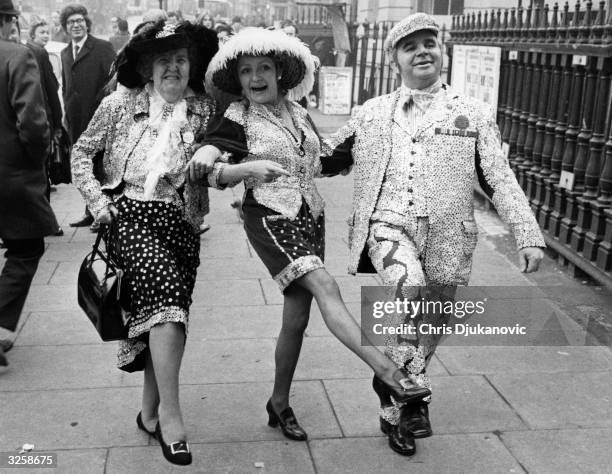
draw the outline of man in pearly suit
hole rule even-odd
[[[334,174],[353,165],[354,181],[353,209],[349,221],[349,273],[376,271],[386,286],[394,287],[394,297],[413,299],[430,296],[425,287],[446,287],[439,298],[453,300],[455,287],[468,284],[478,231],[473,214],[473,188],[476,178],[491,198],[501,218],[511,227],[516,239],[522,271],[535,272],[543,255],[544,240],[526,198],[504,156],[493,110],[483,102],[454,93],[440,78],[442,51],[437,37],[438,27],[429,15],[417,13],[404,18],[390,32],[384,45],[402,82],[401,87],[390,94],[368,100],[350,122],[329,139],[331,157],[323,158],[323,174]],[[402,406],[378,389],[380,385],[375,377],[373,383],[381,401],[381,428],[389,437],[390,448],[401,454],[410,455],[415,452],[414,438],[422,438],[432,435],[428,414],[429,397],[412,404]],[[390,335],[386,340],[386,352],[399,366],[407,369],[417,385],[432,387],[425,370],[440,338],[418,335],[413,341]],[[403,323],[406,315],[391,315],[385,323],[391,327]],[[438,315],[421,316],[424,322],[444,324]]]

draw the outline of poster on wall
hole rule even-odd
[[[319,109],[324,114],[351,114],[351,97],[352,75],[352,68],[348,67],[331,67],[327,66],[320,68],[319,77]]]
[[[451,87],[457,91],[471,97],[476,98],[496,108],[498,103],[501,57],[501,48],[495,47],[464,45],[454,45],[453,50]]]

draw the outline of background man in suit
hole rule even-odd
[[[84,6],[77,4],[69,4],[61,11],[60,18],[61,25],[71,39],[69,45],[61,52],[62,68],[62,86],[66,120],[69,134],[73,145],[77,141],[81,134],[86,128],[102,98],[102,90],[108,79],[110,68],[115,56],[114,50],[110,42],[96,38],[89,34],[92,23]],[[92,215],[86,209],[86,213],[79,221],[69,224],[74,227],[93,225],[91,230],[96,231],[98,223],[94,224]]]
[[[50,136],[38,67],[33,54],[27,47],[7,41],[18,14],[11,0],[0,0],[0,235],[6,247],[6,262],[0,274],[0,326],[11,331],[15,331],[33,277],[44,250],[44,236],[57,232],[58,224],[48,201],[45,196],[46,184],[45,162],[48,154]],[[11,344],[0,340],[0,366],[8,365],[4,353]]]

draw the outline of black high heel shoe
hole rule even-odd
[[[409,403],[420,400],[425,397],[431,395],[431,391],[427,388],[413,385],[407,373],[403,369],[398,369],[394,374],[394,379],[403,387],[401,391],[399,391],[387,384],[375,375],[373,379],[373,388],[381,400],[383,396],[390,396],[398,402],[401,403]],[[401,377],[396,378],[396,374],[400,373]]]
[[[164,457],[171,463],[179,465],[188,465],[192,463],[192,455],[188,443],[184,440],[173,443],[169,445],[166,444],[163,438],[159,422],[158,422],[155,429],[155,434],[159,443],[160,443]]]
[[[307,434],[303,428],[299,425],[291,407],[288,407],[279,414],[276,413],[273,408],[270,399],[266,406],[266,410],[269,416],[268,426],[272,427],[276,427],[280,425],[281,430],[284,436],[292,440],[301,441],[307,440]]]
[[[136,422],[139,429],[146,433],[150,436],[155,437],[156,435],[155,431],[149,431],[145,426],[142,420],[142,412],[140,412],[137,416]]]

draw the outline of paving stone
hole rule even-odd
[[[38,285],[31,287],[24,307],[24,311],[66,311],[78,309],[77,290],[77,285]]]
[[[229,241],[231,242],[220,240],[203,240],[201,244],[201,252],[200,259],[208,257],[215,258],[248,258],[251,256],[247,246],[246,235],[241,238],[236,238]]]
[[[54,242],[49,244],[40,261],[57,261],[62,262],[83,261],[84,257],[92,250],[93,241],[88,243],[84,242]]]
[[[40,261],[36,273],[32,281],[32,285],[47,285],[51,279],[59,264],[56,262]]]
[[[262,442],[204,444],[190,443],[193,459],[193,463],[189,466],[181,468],[165,461],[159,447],[115,448],[110,449],[107,473],[126,473],[145,472],[149,474],[162,474],[176,472],[221,473],[276,473],[283,474],[289,472],[299,474],[313,473],[314,471],[306,443],[301,443],[297,446],[292,442],[280,442],[260,441]],[[263,463],[264,467],[260,468],[255,467],[256,463]]]
[[[282,322],[282,305],[261,305],[259,306],[219,306],[195,310],[191,313],[189,329],[189,339],[194,337],[199,340],[210,339],[231,339],[274,338],[278,336]]]
[[[14,347],[9,354],[10,366],[8,372],[1,375],[0,392],[7,391],[32,390],[90,388],[142,384],[141,378],[132,377],[116,368],[116,360],[117,346],[115,342],[106,344],[82,345]]]
[[[190,441],[195,443],[204,442],[232,441],[237,442],[269,440],[288,441],[282,434],[279,428],[272,428],[267,425],[268,417],[265,407],[271,394],[272,382],[245,384],[227,384],[185,385],[181,386],[181,400],[186,426]],[[294,410],[297,418],[309,435],[310,439],[337,437],[341,434],[321,383],[316,381],[294,382],[290,396],[290,403]],[[291,442],[298,447],[301,443]]]
[[[197,280],[202,281],[234,279],[264,279],[268,277],[269,273],[259,258],[254,258],[211,258],[201,259],[202,262],[198,270],[197,276]]]
[[[583,473],[600,473],[609,472],[612,466],[612,429],[572,429],[565,430],[526,431],[502,433],[501,437],[503,442],[516,458],[529,472],[546,473],[578,472]]]
[[[266,303],[258,280],[220,280],[197,281],[194,288],[193,299],[194,302],[192,308],[214,306],[258,305]]]
[[[37,469],[33,471],[37,474],[42,474],[47,472],[52,473],[60,472],[69,474],[98,473],[104,473],[108,454],[108,449],[81,449],[77,450],[57,450],[53,451],[57,454],[57,468],[49,469]]]
[[[465,375],[472,374],[513,374],[545,372],[555,373],[560,372],[576,371],[580,372],[609,370],[612,366],[612,354],[606,347],[566,347],[562,346],[548,347],[452,347],[439,346],[436,353],[441,362],[451,374]]]
[[[182,365],[180,379],[182,383],[194,384],[213,383],[273,381],[274,377],[274,349],[277,342],[273,339],[251,339],[217,340],[189,336]]]
[[[3,451],[11,450],[26,443],[34,444],[37,450],[45,450],[85,448],[96,448],[116,446],[143,446],[149,443],[148,437],[137,428],[135,421],[141,401],[141,387],[73,390],[58,384],[61,390],[30,391],[13,391],[2,393],[2,403],[0,403],[0,418],[2,422],[0,433],[0,445]]]
[[[432,376],[433,395],[430,407],[430,417],[435,434],[441,434],[501,431],[527,429],[511,408],[507,405],[486,380],[479,376],[459,377]],[[349,437],[376,436],[380,434],[378,419],[378,411],[379,401],[371,387],[371,377],[366,380],[325,380],[324,383],[332,404],[345,436]]]
[[[462,434],[454,435],[434,436],[422,442],[417,439],[417,451],[414,456],[406,457],[393,453],[388,446],[386,437],[362,438],[351,438],[328,440],[316,440],[309,443],[317,472],[332,473],[370,474],[375,472],[394,473],[490,473],[520,473],[524,471],[495,435],[489,434]]]
[[[24,346],[57,346],[70,345],[93,344],[100,343],[101,341],[91,322],[88,319],[84,312],[80,310],[49,312],[33,312],[19,334],[15,342],[15,347]]]
[[[612,372],[582,372],[562,373],[497,374],[488,376],[494,386],[517,412],[528,426],[533,429],[595,428],[612,428]]]
[[[50,285],[66,285],[73,286],[76,288],[78,280],[78,275],[82,261],[83,260],[76,260],[74,261],[59,262],[57,268],[53,274],[49,282]]]

